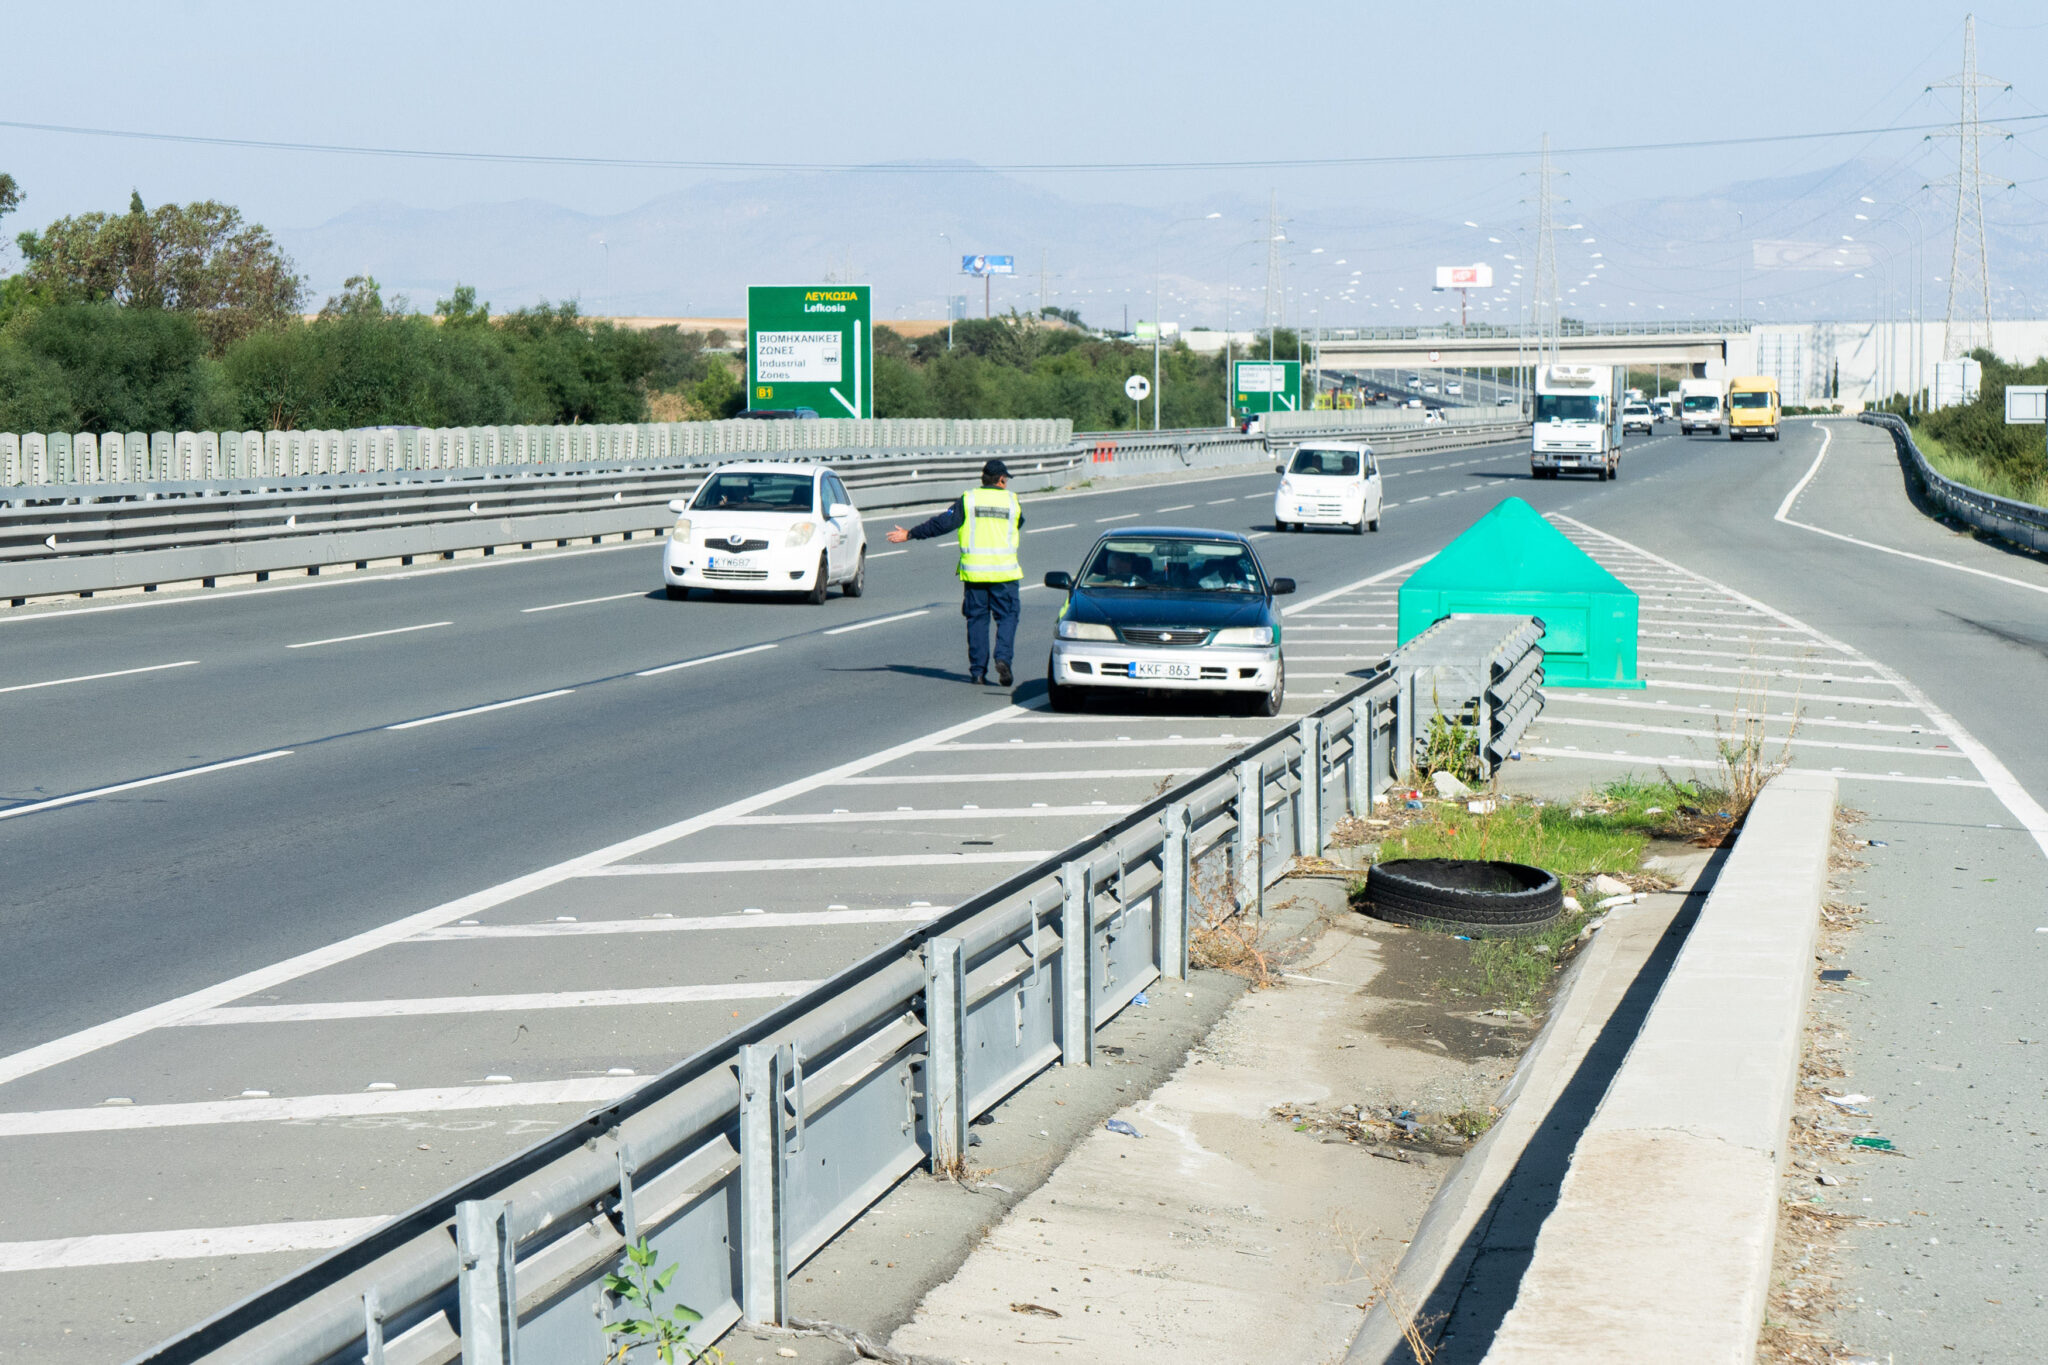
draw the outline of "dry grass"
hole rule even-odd
[[[1730,795],[1735,824],[1739,824],[1766,784],[1789,767],[1801,709],[1795,701],[1790,726],[1775,754],[1766,754],[1772,743],[1767,734],[1767,680],[1747,673],[1737,685],[1733,724],[1726,727],[1717,719],[1715,741],[1720,763],[1719,787]]]

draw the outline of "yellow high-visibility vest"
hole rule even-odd
[[[969,583],[996,583],[1018,581],[1022,576],[1018,555],[1020,539],[1021,508],[1016,497],[1003,488],[981,487],[967,491],[962,498],[964,517],[957,533],[959,552],[958,577]]]

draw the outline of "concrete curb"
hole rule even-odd
[[[1501,1365],[1535,1362],[1750,1361],[1762,1321],[1777,1217],[1778,1183],[1794,1095],[1837,798],[1837,782],[1828,775],[1786,773],[1772,780],[1759,798],[1637,1040],[1576,1148],[1555,1208],[1545,1221],[1516,1301],[1483,1360]]]

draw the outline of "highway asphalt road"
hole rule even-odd
[[[750,601],[671,603],[659,596],[651,543],[556,552],[162,599],[107,601],[0,616],[0,902],[0,1151],[0,1362],[61,1342],[81,1359],[113,1359],[304,1258],[317,1239],[271,1237],[277,1219],[329,1219],[332,1233],[438,1188],[587,1103],[680,1053],[928,913],[908,896],[943,904],[1000,874],[779,870],[774,904],[893,919],[762,923],[754,934],[646,933],[644,991],[681,979],[726,991],[551,1011],[598,1021],[548,1033],[532,999],[620,985],[581,927],[595,901],[515,880],[593,853],[668,872],[588,879],[605,915],[734,914],[763,904],[742,870],[843,844],[836,812],[889,813],[912,787],[1040,757],[1044,781],[947,786],[945,802],[987,806],[988,841],[945,837],[949,858],[1055,847],[1168,772],[1194,772],[1264,723],[1139,708],[1055,731],[1034,706],[1055,595],[1028,591],[1015,698],[967,686],[949,549],[925,544],[888,558],[875,517],[868,597],[816,606]],[[1740,445],[1668,434],[1629,442],[1620,483],[1531,482],[1523,445],[1388,459],[1388,511],[1378,535],[1263,535],[1267,566],[1302,582],[1289,630],[1291,715],[1391,645],[1390,593],[1401,567],[1433,552],[1504,495],[1519,495],[1656,577],[1645,551],[1793,617],[1894,671],[2006,763],[2020,802],[2048,791],[2048,752],[2024,698],[2042,695],[2041,566],[1953,536],[1906,507],[1883,437],[1835,423],[1826,460],[1777,519],[1822,446],[1818,430],[1795,423],[1782,443]],[[1866,933],[1852,1020],[1854,1085],[1899,1095],[1897,1133],[1950,1156],[1871,1172],[1873,1208],[1947,1220],[1911,1247],[1913,1278],[1872,1280],[1869,1344],[1901,1349],[2004,1331],[1992,1305],[1918,1315],[1917,1277],[1950,1275],[1945,1306],[2029,1259],[2000,1251],[2042,1225],[2015,1173],[2040,1161],[2010,1106],[2041,1100],[2021,1037],[2048,1037],[2037,990],[2042,848],[1993,787],[1898,779],[1845,779],[1845,802],[1870,813],[1872,904],[1897,908]],[[1027,498],[1026,579],[1075,562],[1095,533],[1121,523],[1266,527],[1274,475],[1259,473]],[[383,1084],[414,1095],[507,1072],[560,1086],[508,1120],[419,1123],[359,1108],[304,1128],[291,1099]],[[434,912],[445,915],[381,975],[333,946]],[[936,858],[931,808],[854,847]],[[191,1229],[265,1221],[233,1257],[195,1247]],[[464,1024],[402,1027],[422,999],[469,995]],[[220,1165],[225,1121],[289,1154]],[[137,1013],[177,999],[227,1028],[159,1027]],[[1559,721],[1605,717],[1591,701],[1545,716],[1546,743],[1585,745]],[[636,892],[687,865],[693,895],[679,904]],[[253,761],[65,804],[66,796],[239,760]],[[296,957],[302,966],[201,1000],[194,993]],[[264,1198],[208,1198],[208,1181],[265,1184]],[[1619,762],[1667,757],[1618,730]],[[78,1303],[95,1345],[55,1333]],[[1897,1275],[1897,1247],[1871,1247],[1872,1276]],[[739,828],[785,784],[769,827]],[[363,1017],[344,1030],[335,1001]]]

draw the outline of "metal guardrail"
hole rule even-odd
[[[1416,326],[1398,326],[1319,329],[1310,335],[1320,341],[1415,340],[1541,340],[1544,334],[1528,324],[1499,324],[1471,323]],[[1556,334],[1563,337],[1583,337],[1694,334],[1747,334],[1754,324],[1746,321],[1697,321],[1589,322],[1567,319],[1559,327]]]
[[[2035,552],[2048,552],[2048,508],[1992,495],[1947,478],[1935,470],[1914,442],[1908,425],[1894,414],[1864,412],[1858,420],[1887,429],[1906,456],[1929,498],[1948,516]]]
[[[646,532],[667,522],[666,501],[692,493],[705,473],[727,455],[547,469],[324,475],[295,480],[256,479],[22,490],[44,496],[0,507],[0,600],[18,605],[33,597],[253,576],[430,556]],[[906,453],[860,448],[783,452],[790,458],[829,461],[869,509],[931,502],[973,479],[986,457],[1002,455],[1020,492],[1062,487],[1079,473],[1113,476],[1256,463],[1317,433],[1246,436],[1229,429],[1087,434],[1076,445],[989,447]],[[1435,424],[1357,432],[1384,451],[1441,449],[1527,431],[1524,424],[1490,422]],[[816,423],[742,423],[751,426],[820,425]]]
[[[1155,979],[1186,976],[1191,938],[1210,922],[1263,911],[1263,894],[1297,856],[1318,856],[1341,815],[1365,812],[1401,772],[1395,677],[1384,668],[1358,687],[1049,859],[956,907],[677,1065],[640,1089],[136,1358],[134,1365],[317,1365],[510,1361],[509,1339],[527,1360],[599,1360],[605,1320],[616,1311],[600,1281],[640,1237],[677,1270],[668,1300],[703,1312],[705,1342],[741,1321],[780,1322],[787,1310],[789,1273],[914,1168],[955,1172],[968,1147],[968,1124],[1051,1064],[1091,1065],[1094,1033]]]
[[[1475,735],[1480,776],[1488,777],[1509,757],[1521,735],[1542,710],[1543,652],[1540,645],[1546,627],[1540,618],[1523,615],[1456,614],[1436,623],[1397,649],[1391,659],[1397,686],[1397,751],[1413,753],[1424,737],[1415,728],[1439,714],[1459,725],[1469,720]]]

